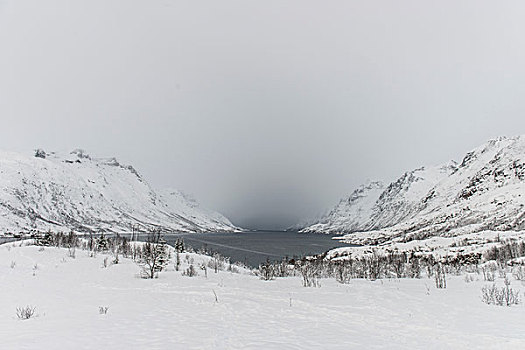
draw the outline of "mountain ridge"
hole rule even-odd
[[[133,166],[120,164],[116,158],[94,158],[80,148],[67,154],[51,153],[38,149],[33,156],[24,155],[19,153],[0,151],[0,232],[23,232],[53,230],[73,230],[79,232],[126,232],[136,228],[143,230],[161,229],[165,231],[190,232],[241,231],[226,218],[220,214],[200,207],[198,203],[176,190],[160,192],[153,189]]]
[[[400,178],[390,183],[382,192],[366,200],[374,202],[363,219],[352,216],[334,216],[333,213],[353,213],[354,207],[360,203],[352,203],[343,209],[333,210],[318,222],[302,229],[301,232],[312,232],[342,234],[347,242],[358,244],[375,244],[390,241],[407,241],[435,236],[452,236],[489,230],[525,230],[525,136],[510,137],[501,137],[491,140],[467,153],[459,164],[453,161],[437,167],[423,167],[404,173]],[[336,207],[341,206],[341,201]]]

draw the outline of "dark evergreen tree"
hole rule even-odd
[[[102,251],[106,251],[109,250],[110,246],[110,243],[107,237],[102,233],[102,235],[98,238],[97,243],[98,250]]]

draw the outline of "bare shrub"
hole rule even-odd
[[[198,276],[197,270],[194,268],[193,264],[190,264],[188,268],[182,273],[183,276],[192,277]]]
[[[225,259],[221,256],[219,254],[215,253],[214,255],[213,253],[212,259],[209,260],[208,265],[209,268],[214,270],[215,273],[218,273],[218,271],[221,271],[225,269]]]
[[[445,289],[446,287],[446,277],[445,270],[442,264],[441,263],[436,265],[434,272],[436,288],[441,289]]]
[[[487,263],[486,265],[482,267],[482,270],[484,278],[485,281],[489,281],[491,282],[495,281],[497,266],[496,264],[491,264]]]
[[[482,301],[487,304],[496,304],[496,294],[498,293],[497,288],[495,283],[492,284],[483,286],[481,291],[482,293]]]
[[[519,291],[514,291],[510,286],[510,282],[506,277],[504,281],[504,286],[501,288],[497,288],[495,282],[491,285],[482,287],[482,301],[487,304],[491,304],[501,306],[509,306],[521,303],[520,302]]]
[[[10,269],[14,269],[16,266],[16,261],[11,261],[10,267],[12,268]]]
[[[268,260],[264,263],[259,265],[258,271],[257,274],[259,275],[260,279],[267,281],[272,280],[275,278],[275,273],[273,264],[269,261]]]
[[[394,274],[396,278],[401,278],[406,275],[406,266],[407,258],[406,253],[401,253],[391,252],[387,258],[388,259],[387,264],[387,266],[390,266],[390,272],[391,270]]]
[[[109,309],[109,307],[107,306],[99,306],[99,314],[107,314],[107,313]]]
[[[343,284],[346,284],[350,283],[352,276],[351,277],[352,266],[351,261],[341,261],[336,264],[335,271],[336,277],[336,281]]]
[[[39,148],[40,149],[36,149],[35,152],[34,156],[38,158],[42,158],[45,159],[47,155],[45,151],[44,150]]]
[[[300,263],[298,267],[300,273],[302,277],[303,285],[305,287],[322,287],[319,281],[320,273],[320,265],[314,262],[306,260]]]
[[[509,241],[502,243],[502,245],[494,247],[485,252],[485,260],[494,260],[498,262],[501,266],[505,266],[506,262],[512,259],[520,257],[525,256],[525,242]],[[499,242],[501,240],[496,240]]]
[[[25,307],[17,307],[16,312],[17,317],[22,320],[24,320],[32,318],[35,314],[36,308],[32,306],[29,305]]]
[[[419,257],[412,252],[410,257],[409,260],[409,264],[408,273],[411,278],[420,278],[421,276],[421,266]]]
[[[515,279],[521,281],[525,280],[525,269],[521,264],[520,266],[514,267],[512,271],[512,274]]]

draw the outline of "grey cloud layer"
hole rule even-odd
[[[172,186],[191,192],[204,203],[230,216],[235,223],[251,227],[279,228],[323,210],[367,178],[391,179],[407,169],[454,159],[493,136],[524,134],[525,52],[525,4],[517,1],[437,1],[219,1],[143,1],[139,0],[41,1],[5,1],[0,1],[0,148],[27,152],[36,147],[58,149],[82,147],[101,155],[114,155],[138,167],[155,186]]]

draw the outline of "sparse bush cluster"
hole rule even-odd
[[[380,254],[374,251],[367,255],[359,257],[346,256],[327,259],[325,253],[314,257],[289,260],[285,259],[279,262],[264,262],[255,272],[262,280],[270,280],[278,277],[301,276],[305,287],[320,287],[319,279],[324,278],[335,278],[339,283],[347,284],[353,279],[367,279],[372,280],[388,278],[420,278],[424,275],[429,278],[433,278],[437,288],[446,288],[446,275],[451,274],[459,275],[465,269],[479,271],[479,263],[482,257],[479,253],[458,257],[448,257],[437,260],[434,256],[415,252],[401,252],[393,251],[386,254]]]
[[[257,273],[260,278],[261,279],[266,281],[273,280],[275,277],[275,269],[274,264],[267,260],[265,263],[259,265],[259,267]]]
[[[39,246],[46,246],[63,247],[70,248],[75,247],[79,247],[80,243],[79,237],[73,232],[65,233],[61,232],[55,233],[49,231],[44,234],[35,236],[35,244]]]
[[[515,279],[519,281],[524,281],[525,279],[525,267],[522,265],[518,266],[517,266],[512,269],[512,274]]]
[[[90,256],[95,257],[98,252],[111,253],[113,256],[112,260],[106,257],[103,262],[102,267],[107,268],[110,264],[119,264],[119,255],[132,259],[140,264],[143,268],[141,276],[145,278],[153,278],[166,267],[169,261],[170,257],[168,246],[159,231],[149,233],[147,241],[141,245],[131,245],[128,238],[119,235],[109,236],[102,234],[98,236],[91,235],[82,239],[73,232],[67,233],[54,233],[49,231],[42,235],[35,236],[35,241],[36,245],[44,247],[59,247],[68,248],[68,256],[72,258],[76,258],[76,248],[86,250],[90,252]],[[183,245],[179,245],[179,249],[182,249]]]
[[[34,236],[36,245],[42,247],[39,249],[43,251],[44,247],[55,247],[68,248],[68,256],[75,259],[76,253],[76,248],[90,251],[94,257],[99,252],[109,252],[114,254],[118,264],[118,255],[120,254],[126,257],[133,257],[138,254],[134,252],[128,238],[116,234],[110,237],[103,234],[98,236],[90,235],[86,237],[77,236],[74,232],[65,233],[61,232],[56,233],[49,231],[43,234]]]
[[[519,291],[515,291],[510,286],[510,282],[506,276],[504,282],[504,286],[500,288],[496,287],[496,283],[482,287],[482,301],[487,304],[497,305],[502,306],[509,306],[521,303],[520,302]]]
[[[481,253],[473,253],[436,259],[433,255],[415,252],[402,252],[392,251],[387,254],[379,254],[372,250],[370,254],[359,257],[346,256],[326,259],[326,254],[295,260],[284,260],[280,262],[264,262],[255,272],[262,280],[271,280],[278,277],[301,276],[304,287],[320,287],[319,280],[323,278],[335,278],[338,282],[343,284],[350,283],[352,279],[367,279],[371,280],[389,278],[421,278],[424,274],[428,278],[434,278],[436,288],[441,289],[447,288],[447,274],[459,275],[466,273],[464,282],[469,283],[475,280],[473,274],[482,274],[485,281],[493,282],[498,279],[503,279],[504,286],[499,288],[494,284],[483,287],[482,292],[482,301],[488,304],[511,306],[520,303],[519,292],[510,287],[510,282],[506,274],[510,272],[515,279],[521,281],[525,280],[525,264],[520,260],[516,258],[523,254],[523,244],[515,242],[508,242],[499,247],[493,248],[483,256]],[[482,264],[483,259],[495,259]],[[516,259],[510,261],[506,259]]]
[[[189,277],[193,277],[198,276],[198,273],[193,264],[190,264],[188,268],[182,273],[183,275]]]
[[[309,260],[305,259],[296,264],[296,267],[300,273],[302,277],[303,287],[321,287],[319,279],[321,278],[323,264],[313,262],[312,264]]]
[[[17,317],[22,320],[26,320],[31,318],[36,315],[35,314],[36,308],[30,305],[23,307],[17,307],[16,312]]]
[[[493,247],[486,252],[484,257],[486,261],[492,260],[497,261],[501,266],[505,266],[509,260],[525,256],[525,242],[511,241],[503,242],[501,243],[503,244]]]
[[[229,259],[221,256],[220,254],[216,253],[214,253],[206,266],[211,269],[216,273],[218,273],[218,271],[222,271],[225,270],[226,264],[229,264]]]
[[[278,277],[282,278],[283,277],[295,276],[298,272],[295,268],[295,259],[289,260],[288,258],[284,258],[279,262],[272,262],[268,259],[263,263],[259,265],[258,269],[253,272],[263,280],[272,280]]]
[[[496,273],[498,270],[498,266],[496,263],[492,262],[487,262],[489,263],[484,264],[482,268],[483,275],[484,279],[484,281],[488,281],[492,282],[495,281],[496,277]]]

